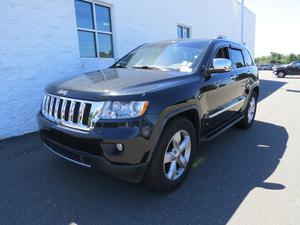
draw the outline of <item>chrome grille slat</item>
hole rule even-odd
[[[58,110],[60,102],[60,98],[56,98],[56,101],[54,111],[54,117],[56,121],[59,121],[58,114]]]
[[[101,113],[103,104],[103,102],[101,107],[99,104],[102,104],[100,103],[96,103],[92,105],[91,110],[89,115],[88,126],[93,126],[91,125],[97,121],[94,120],[97,120],[97,116]]]
[[[44,95],[44,97],[42,107],[42,112],[44,115],[46,107],[46,103],[47,95]]]
[[[53,111],[54,97],[52,96],[50,96],[50,102],[48,114],[51,116],[49,117],[53,117],[52,112]]]
[[[65,113],[67,102],[66,98],[65,100],[64,98],[63,101],[61,112],[61,120],[64,121],[65,119]]]
[[[75,129],[86,131],[91,131],[94,127],[99,115],[103,108],[105,102],[98,102],[81,100],[68,98],[54,95],[47,93],[46,92],[42,106],[42,113],[44,117],[51,121],[63,126],[69,127]]]
[[[71,101],[69,112],[68,119],[69,123],[73,123],[73,119],[74,111],[76,103],[75,101]]]
[[[79,125],[82,126],[82,125],[84,114],[85,109],[86,105],[85,103],[81,103],[79,110],[78,117],[78,119],[77,120]]]
[[[45,110],[45,114],[48,115],[49,113],[49,108],[50,96],[47,96],[46,99]],[[48,117],[48,116],[47,115],[47,117]]]

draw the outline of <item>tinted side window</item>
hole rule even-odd
[[[228,51],[228,48],[224,47],[224,48],[219,49],[214,58],[223,58],[230,59]]]
[[[244,63],[244,61],[242,53],[240,50],[232,49],[230,49],[230,54],[233,68],[241,68],[245,66]]]
[[[245,61],[246,66],[252,66],[253,65],[253,61],[251,56],[249,52],[246,50],[244,50],[243,53]]]
[[[300,62],[296,62],[292,65],[295,67],[300,69]]]

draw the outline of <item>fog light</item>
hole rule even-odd
[[[116,147],[119,152],[123,151],[123,145],[119,143],[115,145],[117,146]]]

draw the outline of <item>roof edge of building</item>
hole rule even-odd
[[[251,14],[256,17],[256,14],[251,10],[247,7],[245,6],[244,8]],[[240,5],[241,5],[241,2],[238,0],[233,0]]]

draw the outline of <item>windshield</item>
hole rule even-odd
[[[197,65],[201,56],[208,45],[208,42],[189,42],[172,42],[151,44],[147,44],[140,47],[127,55],[117,62],[113,67],[127,67],[137,69],[149,69],[167,71],[175,71],[189,73],[193,71]]]

